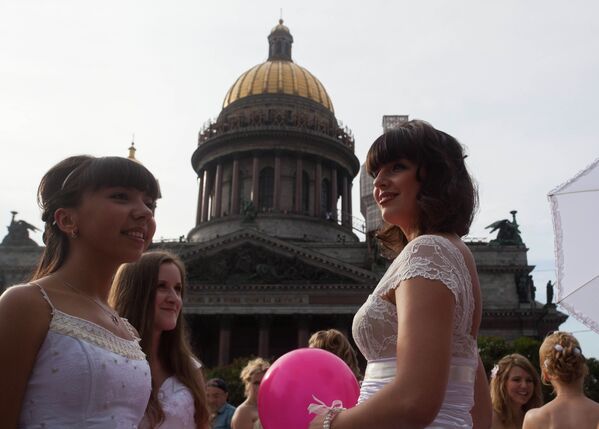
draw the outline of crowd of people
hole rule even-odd
[[[42,211],[44,251],[35,273],[29,283],[9,288],[0,298],[0,416],[4,428],[139,428],[262,429],[258,413],[259,387],[270,363],[260,357],[249,361],[239,376],[245,388],[245,401],[236,407],[228,402],[228,383],[219,377],[204,381],[201,359],[193,353],[186,336],[182,307],[186,291],[184,263],[175,255],[164,251],[147,251],[155,230],[154,210],[159,191],[156,179],[143,165],[125,158],[76,156],[58,163],[43,176],[37,196]],[[409,121],[377,138],[368,152],[366,167],[374,180],[373,194],[385,224],[377,238],[395,258],[371,295],[355,315],[351,336],[368,363],[363,374],[349,339],[337,330],[318,331],[310,338],[309,346],[327,350],[344,360],[361,384],[358,405],[350,409],[332,408],[312,420],[309,429],[398,428],[555,428],[598,429],[599,405],[584,396],[583,381],[588,371],[580,345],[571,334],[557,332],[547,336],[540,349],[541,379],[530,361],[517,353],[503,357],[491,372],[490,385],[476,345],[483,307],[475,260],[461,237],[467,234],[477,206],[477,192],[464,161],[466,156],[459,141],[423,121]],[[552,386],[557,398],[543,406],[540,380]]]

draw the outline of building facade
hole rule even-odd
[[[320,329],[336,328],[350,336],[353,316],[375,287],[389,262],[379,256],[373,234],[381,220],[371,195],[372,180],[362,172],[360,179],[361,196],[360,204],[366,223],[358,228],[352,213],[352,183],[361,168],[354,152],[354,140],[349,130],[340,126],[325,87],[313,74],[292,60],[293,37],[281,19],[268,36],[268,60],[244,72],[227,91],[219,117],[200,131],[191,164],[198,177],[196,222],[183,241],[156,243],[152,246],[171,250],[182,258],[188,270],[188,287],[184,309],[195,350],[207,366],[224,365],[237,357],[255,355],[272,358],[296,348],[306,346],[310,333]],[[508,234],[518,227],[515,217],[500,225],[498,239],[468,242],[478,265],[484,308],[481,335],[496,335],[511,339],[525,335],[539,338],[558,327],[566,318],[552,306],[536,303],[526,245]],[[8,234],[0,246],[0,286],[5,287],[28,279],[42,249],[28,238],[29,226],[13,217]],[[384,127],[390,127],[407,120],[407,116],[384,117]],[[358,239],[356,230],[367,236],[365,242]]]

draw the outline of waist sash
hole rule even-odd
[[[364,381],[382,381],[392,379],[396,374],[396,358],[391,358],[389,359],[384,359],[368,362],[365,372]],[[452,363],[449,369],[449,381],[457,383],[474,383],[476,375],[476,368],[466,364],[460,365]]]

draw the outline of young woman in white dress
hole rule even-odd
[[[565,332],[555,332],[545,338],[540,348],[539,357],[543,382],[552,385],[556,398],[540,408],[533,409],[527,412],[524,419],[523,429],[599,429],[599,404],[585,396],[583,385],[589,370],[578,340],[572,334]]]
[[[45,174],[39,187],[38,198],[45,224],[43,239],[46,246],[35,274],[29,284],[11,287],[0,298],[0,414],[3,428],[135,428],[142,417],[150,392],[150,371],[134,329],[108,306],[107,301],[114,274],[121,263],[137,260],[149,245],[155,232],[154,209],[158,191],[157,181],[145,167],[128,159],[115,157],[97,158],[89,156],[76,156],[63,160]]]
[[[478,428],[490,426],[491,409],[486,375],[478,354],[476,341],[481,317],[481,295],[474,258],[460,238],[468,232],[477,202],[477,194],[464,163],[462,147],[454,138],[422,121],[410,121],[384,134],[375,141],[369,151],[366,166],[374,181],[373,194],[387,226],[378,236],[387,247],[399,253],[373,292],[354,318],[353,337],[361,352],[368,360],[358,406],[342,412],[332,411],[313,420],[309,429],[398,428],[472,428],[474,420]]]
[[[145,415],[139,428],[182,429],[207,429],[209,417],[206,400],[204,381],[199,362],[192,353],[186,335],[182,307],[185,290],[185,267],[182,261],[174,254],[164,251],[152,251],[144,254],[137,262],[126,264],[120,267],[114,280],[110,302],[122,317],[126,317],[139,332],[141,339],[141,345],[149,360],[152,378],[152,391]]]

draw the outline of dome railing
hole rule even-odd
[[[281,109],[273,108],[244,110],[228,114],[218,120],[211,120],[203,126],[199,133],[198,146],[217,136],[244,131],[257,131],[272,130],[295,131],[317,135],[323,135],[336,140],[353,152],[355,147],[355,141],[351,130],[338,124],[333,120],[327,120],[315,112],[308,112],[298,108],[294,109],[290,108]]]

